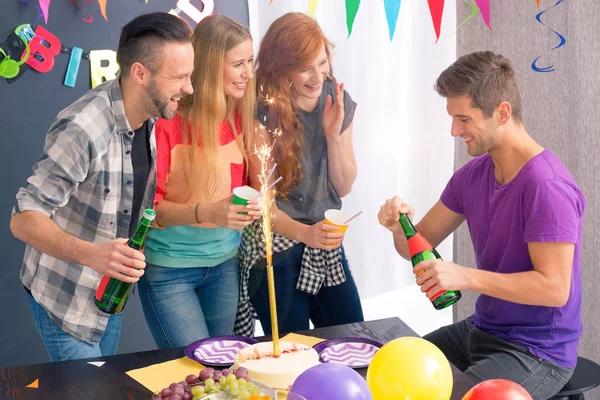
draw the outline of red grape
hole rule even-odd
[[[214,373],[214,369],[210,368],[207,368],[199,372],[199,378],[201,381],[205,381],[207,379],[212,378]]]
[[[235,372],[235,375],[237,379],[244,378],[242,379],[247,379],[248,375],[248,371],[247,369],[243,367],[239,367]]]

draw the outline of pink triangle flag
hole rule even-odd
[[[42,12],[43,13],[46,25],[48,24],[49,7],[51,0],[39,0],[39,4]]]
[[[490,0],[474,0],[477,5],[483,18],[485,23],[491,31],[491,28],[492,30],[490,23]]]

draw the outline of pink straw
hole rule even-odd
[[[281,175],[280,177],[269,185],[266,190],[268,191],[269,190],[279,182],[282,178]]]
[[[268,191],[269,190],[279,182],[282,178],[281,175],[280,177],[269,185],[266,190]],[[261,191],[258,195],[251,199],[252,200],[254,200],[261,196],[263,193],[262,189]]]
[[[277,165],[277,163],[274,163],[274,164],[269,172],[266,180],[268,181],[271,177],[271,176],[273,173]]]
[[[354,215],[344,222],[343,221],[343,225],[345,225],[349,223],[351,221],[357,217],[364,212],[362,210],[360,211]]]

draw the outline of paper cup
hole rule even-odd
[[[247,205],[249,200],[255,199],[259,196],[259,192],[251,187],[247,186],[240,186],[242,187],[237,187],[233,189],[233,198],[232,203],[238,205]],[[238,214],[247,214],[247,212],[241,212]]]
[[[347,214],[340,210],[330,209],[325,212],[324,224],[338,227],[337,230],[333,231],[328,230],[327,232],[345,233],[349,225],[343,223],[350,218]]]

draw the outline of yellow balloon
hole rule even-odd
[[[449,362],[440,349],[431,343],[421,338],[411,337],[404,337],[393,340],[386,344],[377,352],[372,360],[367,372],[366,380],[372,392],[373,400],[449,400],[452,392],[453,378]]]

